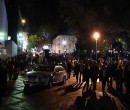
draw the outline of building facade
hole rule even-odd
[[[8,27],[7,14],[4,0],[0,0],[0,42],[4,48],[5,46],[5,41],[7,40],[8,32]]]
[[[53,40],[51,52],[54,53],[62,54],[65,53],[72,53],[76,50],[76,46],[75,45],[77,41],[77,38],[75,36],[69,35],[60,35],[58,36]]]
[[[7,40],[5,43],[6,51],[7,55],[5,56],[9,57],[12,57],[17,56],[17,46],[15,42],[11,40]]]

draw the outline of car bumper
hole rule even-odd
[[[24,82],[23,80],[24,85],[47,85],[47,82],[43,81],[45,82],[33,81],[24,80]]]

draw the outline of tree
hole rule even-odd
[[[39,35],[30,35],[28,39],[28,49],[34,48],[40,46],[40,45],[44,44],[45,40],[45,38],[43,36]]]
[[[91,41],[90,43],[90,38],[93,31],[101,31],[101,33],[105,34],[105,36],[111,35],[113,37],[118,37],[117,34],[120,34],[121,36],[122,30],[130,30],[130,17],[129,4],[130,4],[128,0],[108,0],[110,1],[102,0],[68,0],[70,1],[64,0],[60,0],[60,8],[61,16],[64,20],[64,21],[68,23],[69,26],[78,32],[79,36],[79,41],[78,41],[80,45],[83,44],[89,44],[85,47],[90,47]],[[115,30],[114,32],[113,34],[113,30]],[[81,46],[81,48],[83,47],[85,46]],[[128,36],[127,37],[128,39]]]
[[[39,33],[43,36],[44,36],[44,37],[46,40],[46,42],[50,43],[50,42],[53,38],[58,32],[58,30],[56,26],[54,24],[53,26],[49,24],[43,24],[45,25],[41,25],[38,31],[36,32]]]
[[[110,40],[104,40],[100,49],[100,53],[102,58],[105,58],[106,57],[109,50],[111,46],[111,44]]]

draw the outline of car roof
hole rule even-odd
[[[64,68],[62,67],[64,66],[59,65],[54,66],[57,68],[60,67]]]

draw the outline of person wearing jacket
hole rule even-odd
[[[105,64],[103,64],[101,69],[100,78],[100,79],[102,83],[102,91],[104,96],[106,94],[105,89],[106,84],[107,80],[107,76],[106,78],[107,74],[107,68]]]
[[[76,81],[79,82],[78,78],[79,79],[80,66],[78,62],[79,61],[76,61],[74,67],[74,73],[76,76]]]

